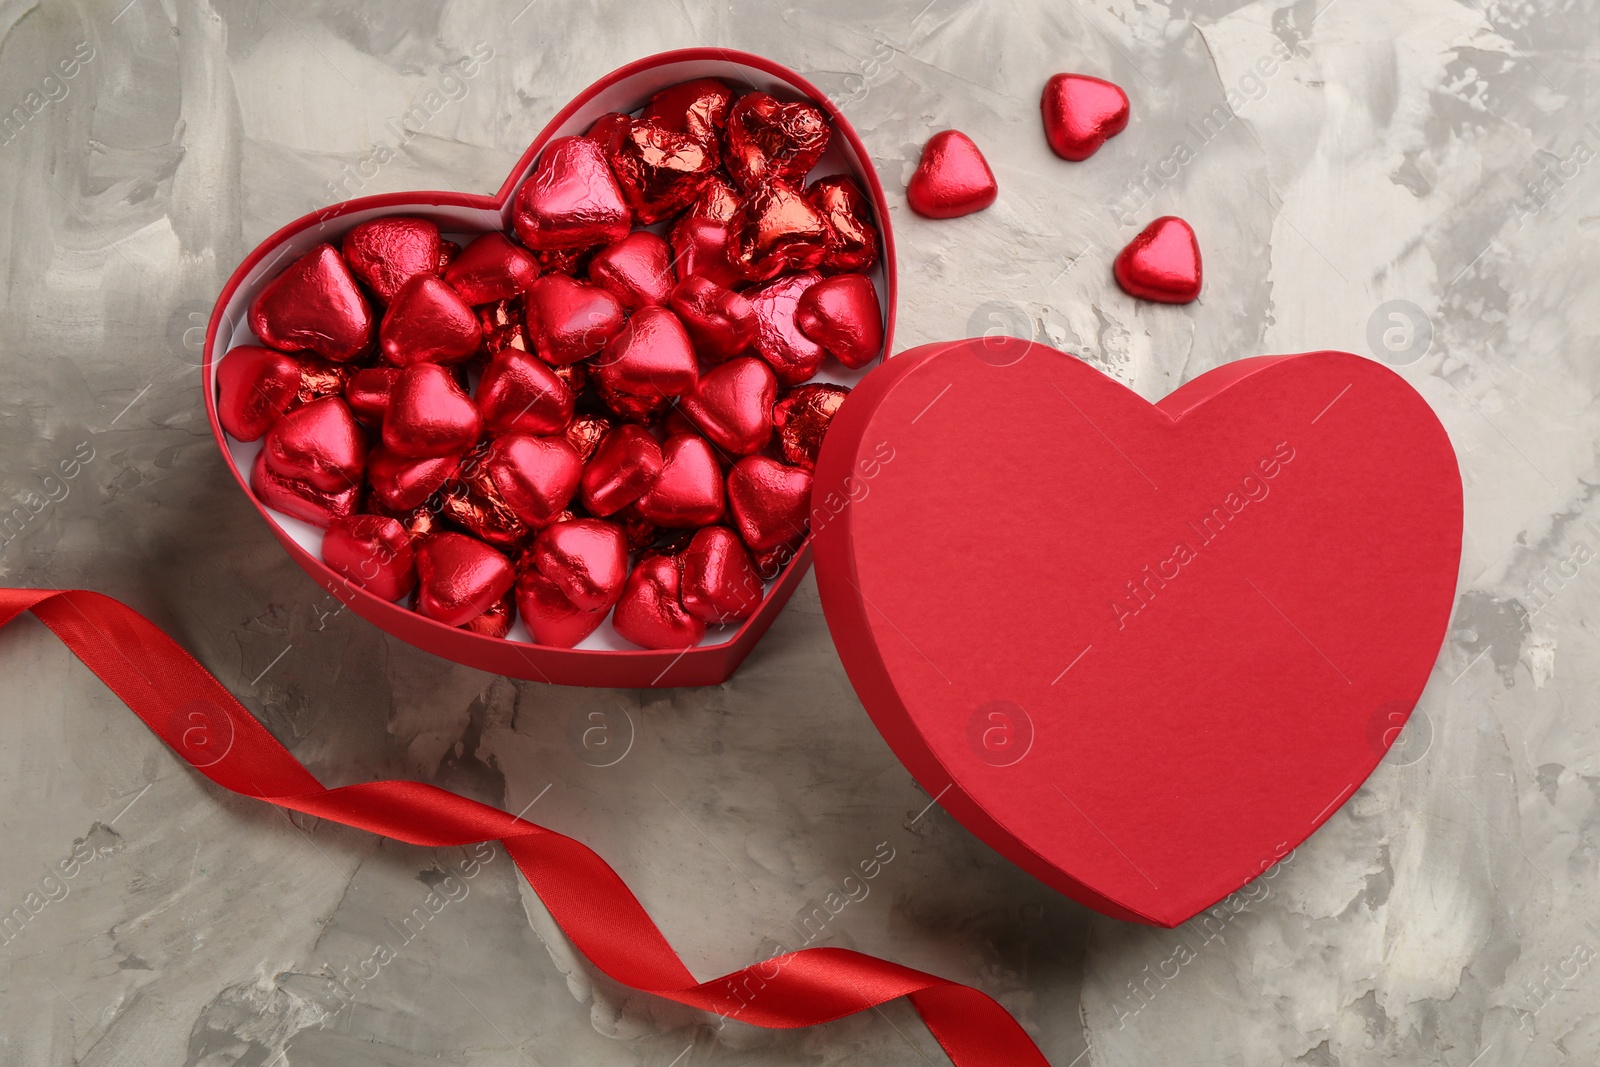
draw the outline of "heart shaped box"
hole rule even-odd
[[[819,591],[833,638],[858,696],[902,762],[936,801],[1005,857],[1081,903],[1118,918],[1173,927],[1222,899],[1286,856],[1337,809],[1378,765],[1423,691],[1445,635],[1456,589],[1462,537],[1462,482],[1449,438],[1424,400],[1387,366],[1337,351],[1243,359],[1208,372],[1153,405],[1077,358],[1029,341],[993,338],[918,347],[878,367],[840,407],[821,450],[812,499],[838,514],[814,530]]]
[[[336,204],[288,224],[257,247],[226,282],[209,320],[202,370],[205,403],[213,432],[234,477],[282,545],[310,576],[361,616],[412,645],[463,664],[502,675],[569,685],[635,687],[714,685],[726,680],[771,624],[811,564],[810,538],[769,585],[760,609],[736,628],[714,626],[703,644],[684,651],[637,650],[614,635],[609,620],[577,649],[562,649],[532,644],[519,620],[506,640],[444,625],[354,586],[330,570],[320,559],[321,530],[266,508],[250,491],[247,474],[260,442],[245,445],[228,437],[218,421],[216,366],[231,347],[256,342],[246,323],[246,309],[261,287],[296,257],[323,241],[336,244],[348,229],[371,218],[403,213],[431,219],[447,235],[509,230],[513,194],[532,171],[544,146],[557,137],[583,133],[604,112],[636,112],[660,89],[701,77],[722,78],[740,91],[761,90],[783,100],[805,99],[825,111],[834,125],[835,137],[812,175],[846,172],[856,179],[871,200],[881,238],[881,256],[871,272],[885,313],[884,352],[891,350],[897,278],[887,202],[867,151],[838,107],[800,75],[763,57],[711,47],[664,52],[622,67],[585,89],[538,134],[498,193],[490,196],[442,192],[420,192],[371,196]],[[816,380],[853,385],[866,371],[819,375]]]

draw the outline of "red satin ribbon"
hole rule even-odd
[[[768,1028],[792,1028],[832,1021],[906,995],[957,1067],[1049,1066],[1020,1025],[993,999],[978,990],[850,950],[820,947],[787,954],[707,982],[697,982],[617,874],[596,853],[578,842],[497,809],[423,783],[386,780],[327,790],[210,674],[151,622],[114,599],[93,592],[0,589],[0,627],[30,610],[168,745],[219,786],[284,807],[424,847],[456,847],[498,838],[569,939],[598,969],[625,985],[726,1017]]]

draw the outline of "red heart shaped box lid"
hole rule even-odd
[[[345,232],[368,219],[403,213],[434,220],[446,235],[510,230],[511,199],[551,139],[585,132],[602,113],[637,111],[659,90],[698,78],[721,78],[740,92],[760,90],[783,100],[806,99],[827,112],[836,133],[812,176],[844,172],[856,178],[872,204],[880,234],[881,255],[871,271],[885,314],[884,352],[892,345],[896,291],[894,247],[886,199],[866,148],[837,107],[804,77],[763,57],[720,48],[694,48],[658,54],[624,66],[579,93],[533,141],[499,191],[493,196],[434,191],[375,195],[338,203],[292,222],[261,243],[233,274],[219,296],[209,322],[202,368],[203,391],[213,432],[235,478],[286,550],[315,580],[355,612],[411,644],[469,666],[514,677],[565,684],[616,687],[715,685],[727,679],[771,624],[811,564],[809,540],[768,587],[761,607],[741,625],[715,628],[703,644],[685,651],[636,649],[599,632],[581,648],[562,649],[491,637],[447,626],[353,586],[320,561],[320,530],[267,510],[250,492],[247,472],[257,446],[232,441],[221,428],[216,411],[216,365],[233,346],[253,342],[244,313],[255,293],[297,256],[323,242],[338,243]],[[865,371],[820,376],[815,380],[853,384]]]
[[[1031,342],[994,338],[919,347],[877,367],[840,407],[821,451],[813,498],[817,572],[825,616],[854,687],[885,738],[931,796],[995,849],[1070,897],[1114,917],[1168,926],[1183,922],[1269,868],[1332,814],[1372,771],[1420,695],[1444,638],[1456,587],[1462,535],[1462,485],[1447,434],[1423,399],[1387,366],[1339,351],[1244,359],[1204,374],[1153,405],[1077,358]]]

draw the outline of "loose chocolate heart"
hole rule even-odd
[[[537,280],[526,297],[527,327],[536,352],[548,363],[562,365],[576,362],[600,352],[625,326],[623,307],[611,291],[561,275],[547,275]]]
[[[646,648],[661,649],[688,648],[698,643],[705,635],[706,623],[685,609],[680,598],[681,576],[676,557],[653,555],[641,560],[629,577],[613,614],[613,624],[618,634],[628,641]]]
[[[271,470],[282,477],[304,482],[324,492],[338,492],[360,484],[366,458],[366,438],[341,397],[325,397],[292,411],[279,420],[266,435],[262,451]]]
[[[362,493],[358,484],[335,491],[321,490],[303,481],[285,477],[273,471],[267,464],[265,449],[258,453],[251,470],[250,487],[256,498],[263,504],[296,519],[325,528],[336,518],[354,513]]]
[[[533,256],[498,231],[492,231],[475,238],[443,272],[443,280],[469,305],[478,306],[509,299],[527,291],[538,277],[538,266]]]
[[[702,275],[689,275],[675,286],[670,297],[670,307],[679,317],[688,333],[699,356],[709,362],[723,362],[746,351],[754,341],[759,326],[754,307],[746,297]]]
[[[478,318],[471,307],[444,281],[432,273],[415,275],[398,290],[383,318],[379,333],[379,346],[384,358],[394,365],[402,367],[421,362],[452,363],[462,360],[478,351],[483,339]]]
[[[225,430],[240,441],[254,441],[263,436],[297,401],[301,378],[301,366],[292,357],[265,347],[244,345],[229,350],[217,369],[218,388],[217,415]]]
[[[403,216],[388,216],[356,224],[343,238],[341,248],[346,262],[353,274],[367,284],[382,302],[388,303],[408,280],[417,274],[436,274],[440,260],[441,244],[438,227],[428,220]]]
[[[765,92],[750,92],[739,98],[730,109],[725,134],[727,168],[734,181],[747,191],[775,180],[800,184],[825,151],[831,135],[830,125],[822,110],[803,102],[781,103]]]
[[[828,223],[831,233],[828,250],[818,267],[825,272],[866,271],[877,261],[879,237],[870,203],[856,182],[846,175],[833,175],[815,180],[806,190],[806,198]]]
[[[1120,252],[1114,262],[1113,273],[1120,287],[1130,295],[1155,302],[1178,304],[1191,302],[1199,296],[1202,283],[1202,267],[1199,247],[1192,228],[1181,218],[1165,216],[1154,220]]]
[[[615,524],[598,519],[576,519],[553,524],[542,531],[528,554],[527,562],[555,584],[572,604],[585,611],[603,613],[616,603],[628,575],[628,549],[621,529]]]
[[[692,389],[698,379],[698,368],[693,346],[683,326],[674,313],[665,308],[650,306],[635,312],[622,331],[607,345],[597,361],[598,384],[603,397],[623,414],[643,408],[659,410],[672,397],[680,396]]]
[[[484,467],[503,501],[516,516],[531,528],[541,528],[554,521],[568,507],[578,487],[582,465],[577,453],[563,437],[539,437],[523,434],[506,434],[493,440],[483,461]]]
[[[688,134],[667,129],[648,121],[633,121],[623,135],[607,148],[606,159],[636,222],[641,225],[649,225],[674,215],[697,197],[717,164],[717,155],[706,143]]]
[[[720,522],[725,512],[725,492],[721,469],[710,444],[703,438],[693,434],[679,434],[668,438],[662,447],[663,467],[650,488],[636,503],[639,515],[654,525],[669,528],[695,528]]]
[[[580,249],[616,241],[626,236],[631,228],[632,216],[598,142],[584,137],[562,137],[549,143],[534,173],[518,190],[514,199],[513,224],[518,237],[531,248],[539,251]]]
[[[393,518],[370,514],[360,514],[335,519],[326,530],[321,546],[322,560],[339,575],[385,600],[396,601],[408,595],[417,584],[414,550],[403,524]]]
[[[681,601],[686,611],[710,624],[722,624],[746,619],[758,608],[764,593],[764,586],[745,546],[734,531],[724,526],[713,526],[698,530],[680,556],[681,570]]]
[[[786,271],[804,270],[817,266],[830,249],[833,233],[827,221],[796,187],[781,181],[774,181],[752,190],[728,223],[730,235],[729,256],[744,277],[754,280],[766,280]]]
[[[1111,137],[1123,131],[1129,120],[1129,101],[1123,90],[1115,84],[1090,76],[1060,72],[1048,80],[1042,94],[1041,109],[1047,140],[1054,152],[1063,159],[1080,162],[1093,154]]]
[[[591,282],[611,292],[622,306],[630,311],[646,306],[667,304],[673,284],[671,248],[665,239],[648,231],[635,231],[622,240],[599,250],[589,262],[588,273]]]
[[[850,391],[846,388],[830,384],[812,383],[798,386],[773,406],[773,419],[780,455],[786,463],[808,469],[814,469],[828,425]]]
[[[584,508],[597,516],[608,516],[637,501],[654,483],[661,473],[664,461],[661,447],[649,432],[636,425],[622,424],[607,434],[585,466],[581,478],[581,497]]]
[[[405,368],[396,379],[383,420],[382,435],[384,446],[397,455],[414,458],[459,455],[471,447],[482,433],[483,421],[478,409],[463,391],[449,370],[437,363],[418,363]]]
[[[449,626],[462,626],[487,611],[509,591],[515,582],[515,573],[509,561],[503,554],[479,540],[462,534],[446,532],[430,538],[417,547],[415,555],[418,580],[417,611]]]
[[[682,398],[679,408],[694,426],[714,444],[733,455],[749,455],[766,447],[772,433],[772,409],[777,393],[777,379],[765,361],[752,357],[740,357],[718,366],[702,377],[694,388]]]
[[[883,314],[872,279],[863,274],[849,273],[828,277],[807,289],[796,306],[795,323],[805,336],[822,346],[845,366],[853,369],[865,366],[880,355],[883,342]]]
[[[810,471],[758,455],[748,456],[734,464],[728,475],[727,488],[729,506],[735,525],[748,546],[758,552],[779,547],[805,534],[812,482]]]
[[[372,498],[384,508],[396,512],[408,511],[423,504],[455,475],[460,465],[460,457],[455,455],[418,459],[397,455],[380,446],[372,450],[367,459],[367,479],[371,487]]]
[[[748,296],[756,314],[758,327],[754,343],[757,351],[772,367],[780,382],[787,386],[799,385],[817,373],[825,356],[825,350],[801,331],[796,321],[797,307],[805,292],[822,278],[814,271],[780,277],[751,291]]]
[[[248,320],[251,329],[265,345],[283,351],[310,350],[329,359],[342,362],[356,358],[371,347],[376,329],[371,309],[338,251],[324,242],[303,255],[265,286],[249,307]]]
[[[992,172],[977,145],[963,133],[952,129],[935,134],[926,144],[920,162],[907,188],[907,199],[914,212],[929,218],[944,219],[962,216],[987,208],[997,199],[998,187]]]
[[[535,435],[560,433],[566,428],[573,415],[574,396],[541,359],[513,348],[506,348],[493,357],[483,374],[474,397],[490,434],[515,432]]]

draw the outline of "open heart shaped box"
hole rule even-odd
[[[1169,927],[1183,922],[1271,868],[1339,809],[1383,757],[1421,694],[1449,624],[1461,547],[1462,487],[1446,432],[1411,386],[1381,364],[1336,351],[1238,360],[1202,375],[1154,405],[1071,355],[1023,340],[988,338],[923,346],[842,381],[858,386],[834,419],[815,472],[811,539],[771,584],[760,610],[734,632],[679,653],[596,646],[562,650],[450,628],[352,586],[319,562],[320,531],[256,505],[281,543],[309,574],[363,617],[416,646],[473,667],[520,678],[593,686],[688,686],[723,682],[770,625],[816,554],[823,609],[850,680],[882,735],[928,793],[978,837],[1047,884],[1108,916]],[[203,378],[211,426],[241,489],[256,446],[230,441],[217,421],[215,364],[231,346],[250,341],[244,313],[255,291],[289,259],[371,217],[403,212],[434,218],[448,234],[507,228],[510,199],[552,137],[582,132],[604,111],[636,111],[656,90],[703,75],[819,105],[839,132],[816,174],[847,169],[870,195],[884,245],[877,276],[889,352],[896,292],[892,237],[882,188],[854,131],[829,101],[798,75],[757,56],[699,48],[654,56],[618,70],[582,93],[538,136],[497,196],[419,193],[355,199],[295,221],[258,247],[223,289],[208,329]]]
[[[397,637],[434,654],[492,673],[561,684],[612,687],[674,687],[718,684],[728,678],[774,620],[811,564],[810,538],[770,583],[758,612],[736,627],[713,627],[701,645],[682,651],[637,650],[615,635],[609,620],[577,649],[562,649],[533,644],[519,620],[506,640],[447,626],[361,590],[332,571],[320,559],[321,530],[265,507],[250,491],[248,473],[260,443],[243,444],[227,436],[218,419],[216,365],[234,345],[257,343],[246,322],[246,310],[262,286],[298,256],[324,241],[337,245],[345,232],[366,219],[402,213],[429,218],[448,235],[472,235],[493,229],[509,232],[513,193],[532,172],[544,147],[554,138],[583,133],[605,112],[637,112],[658,90],[700,77],[721,78],[739,91],[762,90],[782,100],[805,99],[827,112],[836,130],[828,151],[811,174],[848,173],[856,179],[871,200],[881,238],[881,256],[871,272],[885,313],[884,351],[891,349],[897,277],[886,197],[863,144],[836,106],[802,76],[762,57],[712,47],[660,53],[620,68],[584,90],[538,134],[498,193],[491,196],[441,192],[412,192],[371,196],[335,204],[288,224],[259,245],[234,272],[220,294],[209,321],[202,367],[203,391],[212,430],[233,475],[282,545],[309,575],[358,614]],[[867,371],[848,372],[831,362],[817,380],[852,385]]]

